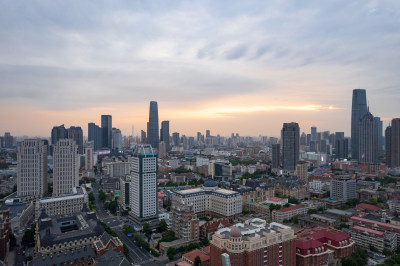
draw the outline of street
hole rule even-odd
[[[128,237],[124,232],[122,228],[124,224],[119,216],[114,216],[108,213],[103,207],[103,205],[98,196],[100,188],[99,181],[100,181],[99,176],[96,176],[96,184],[93,185],[93,193],[95,197],[95,206],[97,215],[99,220],[103,222],[113,230],[117,233],[122,242],[126,244],[129,250],[129,261],[135,264],[143,265],[153,261],[153,258],[150,253],[135,244],[134,240]]]

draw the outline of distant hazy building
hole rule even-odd
[[[159,130],[158,109],[158,105],[156,101],[151,101],[150,103],[149,116],[149,121],[147,124],[147,143],[151,145],[154,148],[158,148],[159,142]]]
[[[50,153],[52,156],[53,152],[53,146],[61,139],[68,138],[68,132],[64,125],[60,125],[62,126],[57,126],[53,127],[51,134],[51,144]]]
[[[94,123],[88,123],[88,141],[92,141],[94,150],[97,151],[101,149],[103,145],[102,130],[102,128],[98,126]]]
[[[85,169],[88,170],[93,170],[93,164],[94,166],[93,159],[93,146],[94,146],[92,141],[85,143]]]
[[[318,136],[317,131],[317,127],[311,127],[311,141],[317,141],[317,137],[318,139],[317,134]]]
[[[351,153],[353,159],[359,160],[360,156],[359,151],[359,135],[360,137],[359,128],[360,121],[367,112],[367,108],[366,91],[365,89],[353,89],[352,104],[351,127]]]
[[[170,151],[171,147],[170,146],[170,140],[169,125],[169,121],[162,121],[161,124],[160,137],[160,141],[163,141],[165,144],[166,150],[167,152]]]
[[[296,165],[299,159],[299,138],[300,136],[298,123],[293,122],[291,123],[284,123],[283,128],[281,133],[282,137],[281,136],[282,142],[282,153],[283,165],[283,169],[288,170],[296,170]]]
[[[82,154],[84,153],[83,146],[83,132],[81,127],[76,127],[72,126],[67,130],[68,134],[68,138],[74,140],[75,142],[78,146],[78,154]]]
[[[167,154],[166,145],[164,141],[160,141],[158,149],[158,154],[159,158],[165,158]]]
[[[145,131],[141,130],[141,144],[143,144],[147,143],[147,135]]]
[[[36,198],[44,196],[47,192],[48,187],[47,182],[48,173],[47,156],[47,146],[45,145],[43,140],[37,139],[27,139],[22,141],[18,149],[17,159],[18,163],[17,172],[17,196],[32,196]]]
[[[368,111],[362,118],[359,123],[358,132],[359,130],[359,162],[365,162],[372,163],[378,161],[378,142],[377,129],[378,125],[377,122],[371,113]]]
[[[102,147],[111,149],[112,147],[112,116],[110,115],[102,115],[101,118],[102,137]]]
[[[300,141],[300,145],[305,146],[307,145],[307,137],[305,133],[304,132],[301,134]]]
[[[130,176],[131,180],[130,189],[130,206],[131,210],[130,217],[133,222],[141,224],[147,222],[158,220],[157,213],[158,215],[157,200],[157,155],[152,149],[151,145],[138,145],[131,159],[131,171]]]
[[[79,170],[80,166],[78,152],[77,154],[78,146],[72,139],[60,139],[54,147],[53,162],[53,196],[58,196],[73,193],[73,188],[79,186]]]
[[[10,132],[5,132],[3,140],[4,144],[4,148],[11,148],[13,147],[13,143],[14,139],[12,135],[11,136]]]
[[[399,167],[400,165],[400,118],[396,118],[391,120],[391,125],[387,127],[385,131],[386,151],[386,161],[388,166],[393,168],[395,167]]]
[[[280,166],[280,144],[273,144],[272,147],[272,168],[275,169],[279,168]]]
[[[114,128],[112,130],[112,146],[111,144],[112,149],[114,152],[118,152],[122,151],[122,135],[120,129]]]
[[[383,123],[380,118],[381,117],[374,117],[376,128],[375,127],[376,132],[375,132],[377,140],[377,153],[378,155],[383,153],[384,150],[383,145]]]
[[[356,191],[356,180],[350,177],[344,176],[334,176],[331,180],[330,192],[330,196],[336,200],[342,200],[346,201],[350,199],[357,198]]]
[[[347,159],[349,154],[349,140],[347,139],[336,139],[335,143],[335,147],[336,157],[340,159]]]
[[[180,142],[179,132],[178,134],[178,132],[174,132],[173,134],[172,132],[172,137],[174,145],[175,146],[179,146]]]

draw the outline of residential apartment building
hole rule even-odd
[[[48,174],[47,155],[47,147],[42,139],[24,139],[18,148],[17,161],[18,161],[17,172],[17,196],[30,196],[33,198],[38,198],[44,196],[47,192],[48,188],[47,181]]]
[[[309,208],[301,204],[299,204],[299,205],[287,207],[282,209],[272,211],[272,219],[273,221],[278,223],[282,223],[286,220],[288,220],[297,215],[302,215],[307,214],[307,212]]]
[[[351,228],[351,236],[355,243],[357,247],[362,248],[369,249],[373,246],[377,251],[382,252],[385,248],[391,251],[395,251],[397,247],[397,234],[390,232],[384,232],[372,229],[359,226],[355,226]]]
[[[348,199],[352,199],[357,197],[356,190],[356,180],[354,179],[350,176],[334,176],[331,181],[330,192],[330,196],[336,200],[342,200],[347,201]]]
[[[193,205],[176,204],[172,205],[171,212],[171,216],[169,221],[171,230],[174,231],[176,238],[192,241],[190,240],[199,240],[200,235],[199,228],[199,220],[196,214],[193,209]]]

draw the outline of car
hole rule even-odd
[[[21,252],[16,253],[19,255],[21,255]]]

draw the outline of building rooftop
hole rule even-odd
[[[352,229],[352,230],[363,233],[368,233],[368,234],[381,237],[384,236],[384,232],[379,231],[363,227],[358,226],[354,226]]]
[[[192,251],[184,254],[181,256],[184,257],[190,261],[194,263],[196,257],[199,256],[201,260],[201,262],[209,261],[210,260],[210,256],[204,253],[197,249],[196,249]]]
[[[273,211],[282,212],[286,212],[302,208],[306,207],[305,206],[301,204],[297,204],[299,205],[287,207],[282,209],[276,210]]]
[[[51,216],[50,217],[43,213],[40,216],[38,222],[38,228],[41,246],[45,247],[66,242],[102,235],[104,231],[104,229],[98,221],[95,212],[80,212],[74,214],[70,216],[61,215]]]

